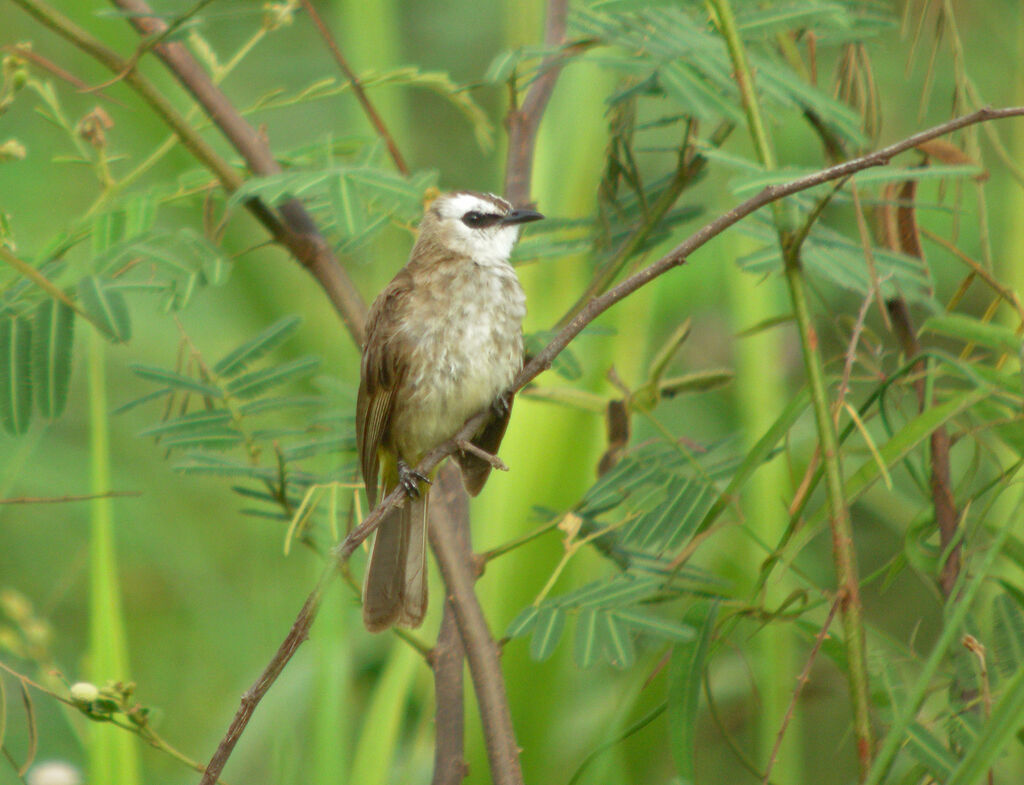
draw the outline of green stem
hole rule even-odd
[[[89,679],[100,686],[107,681],[128,681],[128,657],[124,614],[122,609],[114,535],[114,523],[111,499],[101,495],[110,488],[110,457],[105,370],[105,341],[95,330],[89,336],[88,378],[89,392],[91,491],[98,496],[91,503],[90,554],[89,558],[90,610]],[[138,753],[133,740],[113,732],[102,724],[92,726],[88,745],[90,781],[135,785],[140,782]]]
[[[792,241],[781,201],[772,202],[776,228],[785,261],[785,276],[800,336],[805,368],[812,400],[825,473],[833,543],[833,556],[841,602],[840,608],[849,668],[848,676],[861,781],[865,779],[871,766],[872,746],[865,636],[851,523],[844,495],[842,470],[837,436],[825,383],[824,368],[807,302],[805,280],[799,258],[799,243]],[[776,167],[775,158],[762,117],[753,85],[751,73],[729,0],[710,0],[732,61],[751,136],[761,163],[768,171]]]

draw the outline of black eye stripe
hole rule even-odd
[[[463,215],[461,221],[468,227],[474,229],[481,229],[489,227],[499,222],[505,216],[495,213],[482,213],[478,211],[470,211]]]

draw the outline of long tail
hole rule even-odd
[[[363,621],[370,632],[382,631],[395,624],[403,627],[416,628],[422,623],[427,608],[426,542],[426,528],[428,505],[428,489],[424,488],[421,496],[409,499],[405,505],[388,513],[377,530],[367,569],[363,592]],[[386,496],[390,489],[386,487],[382,496]]]

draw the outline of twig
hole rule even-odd
[[[354,94],[377,133],[384,142],[397,170],[403,175],[408,176],[410,171],[395,142],[393,137],[374,106],[370,101],[357,74],[351,68],[341,52],[334,37],[314,7],[310,0],[301,0],[303,7],[310,17],[342,72],[351,85]]]
[[[821,647],[827,636],[828,630],[840,606],[840,599],[838,596],[832,604],[827,617],[821,629],[816,636],[815,642],[808,656],[807,662],[797,679],[797,685],[792,695],[780,728],[775,740],[762,781],[763,785],[767,785],[770,781],[771,773],[773,768],[786,731],[793,715],[799,696],[809,680],[810,671]]]
[[[459,440],[457,443],[458,448],[465,452],[470,452],[488,463],[494,468],[498,470],[508,472],[509,468],[497,455],[487,452],[471,442],[467,440]]]
[[[511,110],[506,120],[509,140],[504,195],[513,204],[522,205],[530,202],[530,188],[535,144],[540,122],[559,76],[565,58],[565,54],[555,53],[549,55],[543,60],[539,69],[540,73],[531,86],[521,106]],[[556,47],[565,41],[568,0],[548,0],[545,35],[545,46]]]
[[[961,535],[958,530],[959,516],[952,488],[950,460],[951,441],[947,429],[943,426],[935,429],[930,436],[930,488],[932,495],[935,523],[940,535],[941,552],[947,555],[939,576],[939,585],[944,597],[948,598],[956,585],[959,576],[961,563]],[[888,301],[887,306],[897,339],[907,360],[921,356],[921,349],[906,302],[901,296]],[[925,359],[919,359],[915,364],[915,375],[914,386],[919,408],[922,412],[927,406],[925,376],[927,369]]]
[[[228,759],[246,727],[256,707],[300,646],[307,638],[313,621],[317,614],[323,593],[337,572],[333,562],[326,567],[314,589],[307,598],[286,637],[260,676],[242,696],[240,705],[228,730],[208,764],[199,785],[213,785],[219,778]]]
[[[0,498],[0,505],[65,503],[94,500],[100,498],[134,497],[143,495],[138,491],[110,491],[98,494],[68,495],[56,497],[22,497]]]
[[[84,81],[33,50],[23,43],[0,47],[0,51],[8,52],[31,62],[42,69],[67,82],[76,88],[84,92],[93,89]],[[123,108],[125,104],[118,100],[107,95],[101,91],[96,91],[96,95],[100,98]]]
[[[463,681],[464,651],[454,603],[450,598],[446,598],[438,639],[431,656],[435,687],[435,753],[432,785],[459,785],[468,773],[464,750],[464,686]],[[468,500],[456,472],[445,472],[437,491],[433,495],[431,509],[431,528],[449,531],[451,541],[460,548],[462,562],[472,564]]]

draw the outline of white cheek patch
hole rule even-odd
[[[519,227],[515,225],[508,226],[496,225],[483,229],[470,229],[460,220],[451,224],[448,244],[452,249],[469,257],[478,264],[489,266],[505,264],[518,237]]]

